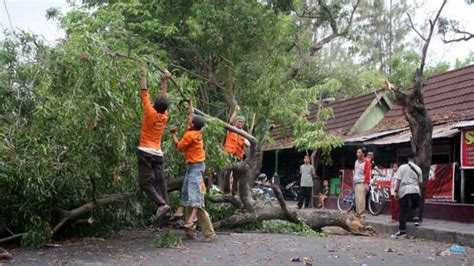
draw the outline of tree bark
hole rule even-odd
[[[416,154],[415,163],[421,168],[423,175],[423,181],[420,187],[422,196],[422,201],[420,207],[419,219],[422,219],[425,194],[426,194],[427,182],[431,165],[432,149],[432,133],[433,127],[431,119],[426,109],[422,92],[422,89],[424,84],[423,73],[428,49],[433,32],[439,17],[447,1],[444,0],[439,9],[434,19],[430,21],[430,28],[427,38],[417,31],[413,24],[411,24],[413,29],[425,42],[422,49],[422,54],[419,67],[417,69],[413,79],[412,94],[406,94],[396,89],[390,84],[386,82],[386,88],[392,90],[396,98],[396,103],[401,106],[405,117],[409,125],[412,137],[411,142],[413,152]]]

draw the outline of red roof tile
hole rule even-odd
[[[373,93],[364,95],[339,101],[329,104],[328,107],[331,107],[333,111],[333,118],[329,119],[326,124],[326,130],[332,134],[342,135],[347,134],[375,98],[375,94]],[[272,130],[271,136],[275,143],[271,144],[265,144],[263,150],[281,149],[293,147],[293,138],[291,132],[291,127],[288,125],[279,125]],[[308,120],[315,121],[318,109],[316,105],[309,108]]]
[[[433,124],[445,123],[469,119],[474,117],[474,64],[463,68],[431,76],[427,81],[423,90],[423,94],[426,108],[432,119]],[[382,121],[373,129],[367,132],[377,132],[399,128],[408,126],[401,107],[395,104],[394,107],[387,113]]]

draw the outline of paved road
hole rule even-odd
[[[195,240],[185,242],[185,249],[157,249],[152,247],[152,241],[157,232],[149,230],[141,231],[124,231],[110,239],[93,239],[73,240],[62,243],[62,247],[33,250],[18,249],[10,251],[14,256],[14,260],[7,262],[18,265],[169,265],[303,265],[303,262],[291,262],[291,258],[306,258],[314,265],[464,265],[474,265],[474,253],[472,249],[461,255],[440,256],[441,252],[449,248],[450,244],[416,239],[395,240],[385,237],[370,237],[354,236],[341,233],[322,238],[314,238],[281,234],[239,233],[219,234],[217,241],[210,243],[206,243]],[[334,233],[340,230],[332,229]]]

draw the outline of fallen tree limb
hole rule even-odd
[[[235,208],[239,209],[243,208],[243,206],[242,202],[239,198],[239,197],[231,195],[217,195],[211,196],[209,195],[205,197],[211,202],[214,203],[228,203],[232,204]]]
[[[289,212],[297,217],[298,221],[305,223],[313,230],[319,230],[324,227],[329,226],[338,226],[353,234],[358,235],[370,236],[375,234],[374,230],[370,227],[365,226],[362,221],[353,215],[334,210],[328,210],[306,209],[302,210],[290,209]],[[287,216],[280,207],[274,206],[260,208],[254,212],[250,213],[239,213],[225,219],[214,224],[215,229],[229,229],[241,227],[248,225],[262,222],[268,220],[288,220]]]
[[[65,215],[58,224],[54,227],[53,231],[53,235],[67,222],[75,219],[82,215],[87,213],[98,207],[105,205],[117,203],[122,202],[132,194],[131,192],[125,192],[127,193],[122,193],[109,195],[94,201],[91,201],[79,207],[69,211],[65,211]]]

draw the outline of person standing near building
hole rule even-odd
[[[297,206],[299,210],[303,207],[303,201],[304,203],[304,207],[307,208],[310,206],[310,201],[312,196],[313,178],[315,175],[315,170],[313,166],[310,162],[310,156],[305,154],[304,158],[304,162],[305,163],[300,166],[300,177],[301,175],[300,184],[300,190],[298,203]]]
[[[399,208],[400,212],[399,219],[399,230],[391,237],[398,238],[406,237],[406,229],[407,215],[409,211],[409,208],[415,209],[418,208],[421,197],[420,187],[419,185],[422,181],[422,172],[419,166],[414,163],[415,155],[413,152],[410,152],[408,159],[408,163],[400,166],[395,176],[394,177],[396,181],[395,186],[394,193],[395,191],[395,197],[399,199]],[[419,221],[415,221],[415,225],[416,223]]]
[[[391,214],[391,222],[394,223],[398,221],[399,219],[399,204],[398,199],[394,196],[396,196],[395,189],[396,182],[395,175],[396,174],[398,169],[398,164],[393,162],[392,166],[391,183],[390,188]]]
[[[361,217],[365,211],[366,207],[366,194],[369,188],[369,184],[371,175],[371,162],[366,158],[367,152],[366,148],[358,148],[356,154],[357,159],[355,162],[353,181],[354,188],[356,201],[356,216]]]

